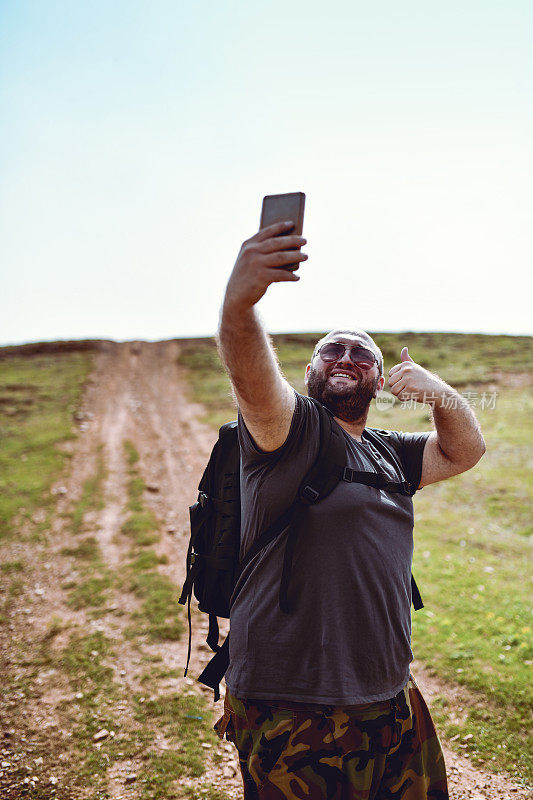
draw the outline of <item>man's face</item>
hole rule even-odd
[[[305,380],[309,396],[319,401],[331,411],[335,416],[348,422],[353,422],[366,415],[371,400],[384,385],[384,379],[381,375],[377,362],[368,370],[363,370],[350,360],[349,350],[345,350],[343,355],[335,362],[324,362],[319,354],[314,356],[311,363],[307,366]],[[348,334],[328,336],[319,343],[319,347],[330,342],[361,346],[377,355],[371,339],[363,336]]]

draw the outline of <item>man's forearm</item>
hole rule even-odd
[[[235,308],[226,299],[221,312],[220,324],[217,339],[220,355],[237,394],[250,404],[259,404],[271,395],[274,387],[282,378],[276,355],[270,339],[263,326],[254,307],[248,308]]]
[[[445,383],[443,390],[432,404],[433,418],[437,434],[439,447],[448,459],[466,470],[475,465],[486,450],[485,444],[478,421],[464,397]]]

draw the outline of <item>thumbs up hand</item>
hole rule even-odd
[[[427,403],[434,405],[446,391],[448,387],[442,380],[415,362],[408,353],[408,348],[403,346],[400,356],[400,362],[391,368],[389,372],[389,381],[390,391],[402,401],[411,399],[421,403]]]

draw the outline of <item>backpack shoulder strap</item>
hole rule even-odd
[[[309,397],[317,409],[319,415],[320,435],[320,442],[319,451],[314,463],[301,482],[298,492],[298,498],[303,505],[311,505],[320,501],[330,494],[341,478],[342,470],[345,466],[347,457],[345,440],[338,426],[334,424],[333,415],[321,403]]]
[[[311,398],[319,413],[320,437],[319,451],[314,463],[301,482],[298,492],[298,497],[292,508],[285,548],[279,600],[281,610],[285,613],[289,613],[288,590],[294,552],[301,521],[307,507],[319,502],[329,495],[340,481],[346,462],[347,456],[345,439],[338,426],[334,425],[333,415],[320,403]]]
[[[388,444],[385,437],[379,435],[379,429],[365,428],[365,436],[380,453],[387,455],[394,465],[398,475],[399,480],[402,485],[403,493],[412,496],[416,490],[409,483],[406,479],[403,470],[400,459],[392,446]]]
[[[405,489],[404,493],[409,496],[413,496],[418,487],[413,487],[405,478],[402,466],[395,450],[386,441],[386,437],[380,436],[377,429],[365,428],[365,432],[368,438],[377,449],[388,454],[392,461],[395,465],[399,476]],[[413,606],[415,610],[419,610],[423,608],[424,604],[419,590],[413,575],[411,573],[411,590]]]
[[[339,482],[343,467],[346,461],[346,446],[343,438],[332,424],[332,418],[328,411],[319,403],[313,400],[319,413],[320,435],[319,451],[315,461],[300,483],[297,496],[293,502],[256,540],[246,553],[240,564],[240,573],[261,550],[291,524],[298,508],[301,512],[308,506],[317,502],[327,496]]]

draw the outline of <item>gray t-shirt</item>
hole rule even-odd
[[[286,535],[272,541],[253,559],[241,575],[230,617],[230,663],[226,675],[226,685],[235,697],[339,705],[350,705],[390,699],[407,683],[411,659],[411,569],[413,546],[413,507],[411,497],[341,480],[328,497],[308,510],[296,544],[289,588],[291,614],[284,614],[279,607],[279,592]],[[294,500],[302,479],[317,458],[319,444],[319,413],[310,399],[296,393],[296,407],[287,441],[277,451],[266,453],[257,447],[239,414],[239,438],[241,450],[241,559],[254,541]],[[398,455],[406,479],[416,488],[420,483],[423,449],[430,433],[405,433],[378,431]],[[384,471],[395,481],[400,479],[397,469],[364,438],[360,444],[340,428],[347,442],[347,465],[355,470]]]

